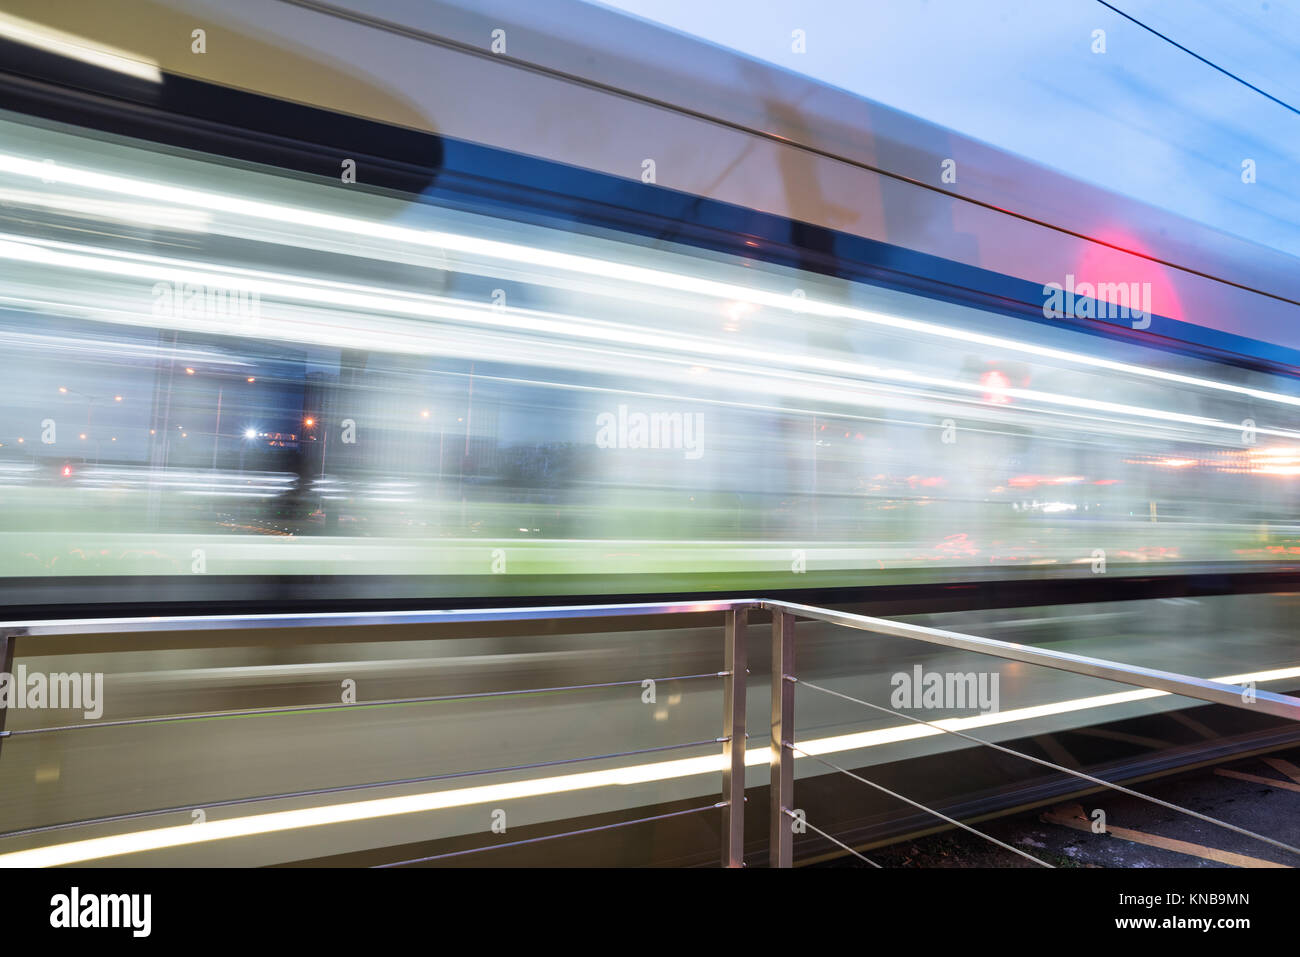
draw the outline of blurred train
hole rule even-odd
[[[569,34],[549,34],[529,4],[278,3],[116,0],[66,9],[20,0],[0,19],[0,343],[0,590],[10,606],[157,606],[171,602],[442,601],[832,588],[1022,576],[1077,577],[1276,567],[1299,554],[1296,335],[1293,261],[1075,182],[849,95],[593,6],[559,3]],[[961,156],[961,186],[942,180],[943,159]],[[1063,317],[1047,305],[1057,286],[1073,308]]]

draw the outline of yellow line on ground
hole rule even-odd
[[[1116,838],[1239,867],[1262,868],[1286,868],[1289,866],[1265,860],[1188,842],[1163,837],[1131,829],[1118,827],[1107,824],[1104,833]],[[1067,808],[1046,813],[1041,817],[1045,821],[1092,833],[1092,823],[1085,815],[1080,805],[1073,805]]]
[[[1222,776],[1267,785],[1278,788],[1300,792],[1300,783],[1295,783],[1288,781],[1282,781],[1252,774],[1219,768],[1216,768],[1215,773]]]
[[[1262,759],[1276,770],[1285,775],[1295,782],[1300,783],[1300,767],[1282,758],[1270,757],[1265,757]]]

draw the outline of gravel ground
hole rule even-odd
[[[1089,868],[1223,868],[1236,864],[1213,859],[1208,851],[1197,854],[1134,842],[1110,829],[1126,829],[1159,839],[1179,841],[1289,867],[1300,864],[1298,855],[1205,821],[1116,792],[1105,792],[974,825],[979,830],[1054,867]],[[1218,770],[1242,772],[1275,781],[1300,784],[1262,757],[1253,757],[1136,784],[1133,789],[1294,846],[1300,846],[1300,792],[1224,776]],[[954,828],[937,834],[863,852],[882,867],[921,868],[978,867],[1035,867],[1040,865],[966,831]],[[1286,761],[1300,770],[1300,748],[1265,756]],[[864,862],[846,855],[822,866],[868,867]],[[1107,833],[1092,833],[1092,820],[1098,810],[1104,812]],[[1079,830],[1060,823],[1060,817],[1074,818],[1090,829]]]

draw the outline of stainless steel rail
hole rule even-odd
[[[793,767],[795,752],[819,761],[832,769],[1045,866],[1050,865],[951,818],[796,747],[794,729],[794,688],[798,683],[882,711],[888,709],[799,680],[795,672],[795,618],[812,619],[851,628],[912,639],[1147,688],[1300,721],[1300,699],[1147,668],[894,621],[775,600],[761,600],[761,606],[772,611],[771,770],[769,859],[772,867],[791,867],[794,826]],[[1299,855],[1300,850],[1268,837],[1099,779],[902,713],[898,716],[1023,758],[1095,784],[1100,784],[1240,833]]]
[[[1243,687],[1143,667],[979,637],[938,629],[780,601],[763,601],[763,607],[785,614],[822,621],[851,628],[918,640],[1095,677],[1102,678],[1231,706],[1243,707]],[[1283,718],[1300,719],[1300,699],[1262,691],[1254,691],[1256,702],[1251,708]]]
[[[725,614],[724,671],[654,678],[658,682],[716,678],[722,679],[724,706],[722,735],[711,741],[691,741],[610,754],[588,755],[528,765],[484,769],[320,789],[263,795],[206,803],[205,807],[227,806],[511,772],[722,743],[724,763],[721,800],[699,808],[504,844],[399,862],[387,866],[419,863],[481,851],[614,829],[714,809],[723,813],[721,861],[724,866],[743,866],[745,694],[747,672],[745,647],[747,611],[758,603],[751,599],[720,599],[708,601],[363,613],[279,614],[11,621],[0,623],[0,659],[11,660],[16,642],[58,636],[273,629],[363,627],[589,619],[674,614]],[[8,737],[67,732],[103,727],[173,723],[220,717],[245,717],[417,704],[472,698],[508,697],[540,693],[568,693],[599,688],[640,685],[639,680],[357,702],[163,716],[9,731],[4,730],[5,708],[0,702],[0,744]],[[91,825],[141,819],[190,809],[172,806],[26,828],[0,834],[0,840]]]
[[[794,689],[797,684],[837,694],[798,679],[795,671],[796,619],[815,620],[850,628],[926,642],[1255,711],[1300,721],[1300,699],[1163,671],[851,613],[764,598],[727,598],[688,602],[663,602],[365,613],[291,614],[17,621],[0,623],[0,653],[8,671],[16,642],[50,636],[294,628],[322,628],[593,619],[678,614],[724,614],[723,671],[677,678],[719,677],[723,683],[722,776],[721,801],[691,811],[722,809],[721,863],[736,868],[744,865],[746,634],[750,610],[765,609],[772,613],[771,774],[769,857],[773,867],[792,865],[794,752],[809,755],[794,744]],[[1,838],[160,814],[179,809],[167,808],[32,828],[1,834]],[[202,717],[322,710],[341,707],[334,704],[296,708],[205,713]],[[1146,795],[1024,755],[1019,755],[1075,776],[1150,800]],[[383,702],[358,701],[345,707],[446,700],[470,696],[451,695]],[[199,715],[166,715],[113,723],[145,724],[189,720]],[[641,823],[640,819],[533,839],[545,840]],[[527,690],[563,692],[630,683],[614,682]],[[382,787],[394,782],[373,782],[327,789],[319,793]],[[282,794],[219,802],[228,805],[275,799]],[[429,781],[486,773],[473,771],[429,776]],[[4,710],[0,705],[0,741],[23,732],[4,731]],[[1230,825],[1223,825],[1289,850],[1294,848]],[[395,864],[423,862],[472,852],[461,851]],[[690,742],[642,751],[699,746],[710,742]],[[999,750],[1008,750],[969,735],[949,732]],[[508,696],[522,691],[476,693],[473,697]],[[570,758],[557,764],[599,759],[603,755]],[[889,710],[845,695],[838,696],[878,710]],[[73,725],[36,731],[69,731],[82,727]],[[966,825],[924,808],[960,828]],[[524,768],[495,768],[492,772],[507,772]],[[848,847],[814,827],[831,842]],[[924,725],[933,723],[899,715]]]
[[[587,619],[644,615],[723,612],[760,605],[757,599],[724,598],[690,602],[668,602],[512,607],[502,608],[306,614],[268,614],[77,619],[54,619],[0,622],[0,636],[68,636],[84,634],[115,634],[149,632],[296,628],[389,626],[406,625],[498,622],[507,621]]]

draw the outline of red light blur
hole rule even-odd
[[[986,391],[982,397],[984,401],[996,404],[1006,404],[1010,402],[1010,398],[1005,391],[1012,385],[1007,375],[996,369],[983,372],[980,378],[980,384]]]

